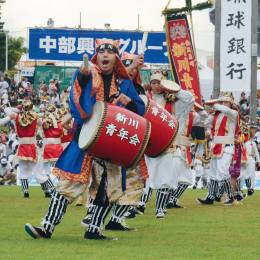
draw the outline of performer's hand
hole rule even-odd
[[[126,105],[130,103],[131,101],[131,99],[127,96],[123,94],[119,94],[121,95],[116,99],[115,104],[119,101],[122,105]]]
[[[144,53],[140,54],[135,58],[133,62],[130,66],[134,68],[138,68],[142,66],[144,62],[144,54],[142,54]]]
[[[11,120],[16,118],[16,113],[13,113],[9,114],[9,116]]]
[[[234,140],[236,145],[240,144],[241,142],[238,140],[236,139]]]
[[[92,67],[89,63],[88,67],[88,71],[85,70],[85,67],[83,63],[80,67],[80,70],[79,70],[83,75],[88,76],[89,75],[92,68]]]
[[[145,83],[144,82],[143,87],[145,91],[151,90],[151,85],[147,83]]]
[[[212,108],[214,104],[215,103],[208,103],[210,104],[206,104],[204,105]]]
[[[260,167],[260,161],[258,164],[258,167]]]

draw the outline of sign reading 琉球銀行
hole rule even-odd
[[[220,62],[220,91],[250,91],[251,73],[251,34],[252,12],[252,0],[221,0],[221,17]]]
[[[142,43],[144,32],[130,31],[107,31],[85,30],[72,30],[50,29],[29,29],[29,58],[32,59],[55,60],[59,60],[82,61],[83,54],[88,54],[90,60],[95,53],[95,39],[103,39],[120,40],[120,54],[124,51],[135,54],[138,54],[142,46]],[[148,32],[148,36],[145,51],[145,63],[169,63],[166,44],[166,37],[164,32]]]

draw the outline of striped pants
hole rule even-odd
[[[233,198],[233,187],[231,181],[231,179],[226,179],[222,181],[221,181],[220,185],[216,184],[216,187],[214,182],[212,179],[209,185],[209,193],[208,197],[213,200],[215,200],[215,196],[220,199],[223,195],[225,191],[226,193],[228,198],[231,199]],[[212,193],[215,192],[214,194]]]

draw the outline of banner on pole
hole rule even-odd
[[[221,5],[221,21],[220,56],[220,91],[250,91],[251,77],[251,40],[252,6],[252,0],[245,1],[245,0],[238,1],[232,0],[233,1],[222,0]]]
[[[166,18],[166,39],[167,43],[168,55],[170,63],[173,76],[176,83],[180,85],[182,89],[192,92],[196,102],[202,104],[201,100],[201,96],[199,80],[196,66],[193,46],[191,36],[189,32],[189,27],[186,15],[182,14],[183,15],[175,15]]]
[[[120,54],[124,51],[135,54],[138,54],[143,46],[143,40],[144,32],[138,31],[118,31],[90,30],[76,30],[54,29],[29,29],[29,58],[35,60],[53,60],[76,61],[82,61],[83,54],[87,53],[90,60],[95,53],[95,40],[98,39],[120,40],[120,46],[119,48]],[[145,63],[168,63],[165,34],[164,32],[149,32],[145,49]]]

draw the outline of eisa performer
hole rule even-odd
[[[255,130],[258,126],[250,125],[249,127],[250,129],[248,133],[248,139],[245,143],[246,149],[248,155],[249,161],[242,164],[241,167],[241,176],[242,177],[237,180],[237,186],[238,184],[241,188],[241,192],[237,194],[237,200],[243,200],[240,198],[246,198],[245,194],[242,193],[243,183],[243,179],[245,180],[246,186],[248,190],[248,195],[250,196],[254,194],[255,180],[255,168],[256,162],[259,167],[260,165],[260,159],[256,143],[253,140],[255,136]]]
[[[125,52],[122,53],[122,59],[121,57],[122,62],[126,68],[127,71],[134,86],[136,90],[139,95],[141,94],[145,95],[145,93],[144,89],[141,84],[141,75],[139,69],[143,64],[144,60],[144,54],[142,54],[136,55]]]
[[[149,187],[148,196],[143,195],[141,200],[139,203],[140,207],[137,209],[144,211],[146,204],[147,203],[151,193],[151,189],[157,189],[156,198],[156,219],[164,219],[164,210],[168,202],[170,194],[170,190],[175,190],[178,185],[178,181],[180,165],[181,150],[174,144],[166,152],[157,158],[153,158],[146,156],[146,161],[150,178],[147,181],[147,190]],[[148,92],[152,100],[165,109],[179,121],[179,136],[181,136],[185,126],[186,119],[190,112],[195,100],[191,92],[182,90],[176,83],[172,82],[170,83],[176,87],[176,91],[174,94],[170,94],[162,87],[162,81],[171,82],[167,80],[168,76],[167,72],[163,71],[154,71],[151,76],[150,83],[152,88],[152,92]]]
[[[204,123],[210,125],[212,129],[212,135],[213,143],[210,156],[211,156],[210,168],[209,175],[209,186],[208,184],[209,191],[205,199],[196,199],[198,203],[208,205],[213,204],[220,183],[221,181],[228,198],[228,201],[223,204],[227,206],[234,204],[232,191],[233,191],[229,169],[232,159],[234,152],[234,138],[239,128],[238,115],[237,111],[233,109],[234,103],[234,98],[232,93],[223,93],[219,98],[219,103],[211,104],[216,111],[214,115],[210,115],[208,119]]]
[[[202,189],[206,189],[207,187],[207,180],[208,176],[210,159],[209,155],[211,144],[211,136],[209,131],[205,131],[204,127],[193,127],[191,135],[195,138],[194,143],[196,144],[195,153],[195,159],[194,163],[195,169],[195,183],[192,189],[196,189],[198,185],[199,180],[202,178]]]
[[[50,197],[49,192],[53,190],[53,185],[46,174],[44,170],[42,161],[38,157],[36,136],[38,131],[39,126],[41,126],[42,122],[39,118],[37,114],[33,110],[33,103],[30,101],[25,101],[22,105],[22,111],[16,118],[15,122],[20,145],[15,156],[15,158],[19,159],[20,174],[19,177],[21,181],[22,190],[25,198],[29,198],[28,181],[34,172],[36,180],[41,186],[44,192],[46,197]]]
[[[136,92],[122,63],[119,58],[119,41],[100,40],[96,40],[96,52],[91,61],[95,66],[86,71],[83,64],[75,74],[73,80],[73,84],[70,96],[71,114],[78,123],[78,127],[74,134],[73,140],[62,154],[57,162],[53,173],[61,178],[53,195],[49,207],[48,212],[42,223],[42,227],[35,227],[30,224],[26,224],[25,228],[28,234],[34,238],[50,238],[56,225],[60,223],[64,216],[66,211],[67,205],[71,203],[79,196],[83,194],[87,186],[87,181],[91,169],[92,161],[86,153],[80,150],[78,145],[79,133],[86,118],[90,115],[92,108],[97,101],[108,101],[120,106],[124,106],[128,109],[138,114],[142,115],[144,111],[144,104]],[[123,192],[121,185],[122,180],[121,175],[121,168],[110,163],[106,163],[107,173],[107,178],[103,178],[104,168],[95,161],[93,165],[94,170],[91,196],[93,196],[94,204],[99,204],[98,210],[94,212],[88,230],[85,234],[84,238],[89,239],[103,239],[108,238],[101,233],[102,227],[106,217],[111,209],[111,203],[116,202],[120,205],[132,205],[137,204],[141,194],[134,194],[134,198],[127,195],[127,191]],[[101,201],[95,200],[95,196],[99,188],[100,183],[104,184],[108,183],[107,189],[101,185],[100,192],[104,196]],[[139,167],[140,182],[142,176]],[[117,96],[117,98],[110,98]]]
[[[144,54],[134,55],[123,51],[121,60],[127,71],[134,86],[136,91],[139,95],[141,94],[145,95],[145,91],[141,85],[141,76],[138,68],[143,64],[144,60]],[[126,205],[122,206],[116,204],[114,208],[113,213],[108,223],[105,227],[105,230],[122,231],[136,231],[136,229],[130,228],[125,224],[123,220],[125,217],[125,213],[128,214],[128,210],[132,210],[133,207]],[[132,190],[132,193],[137,195],[141,193],[143,185],[140,184],[139,169],[137,165],[137,170],[133,170],[129,169],[126,170],[126,177],[127,183],[132,185],[127,185],[128,195]],[[101,206],[99,205],[91,205],[88,210],[87,214],[82,221],[81,224],[84,227],[88,227],[94,210],[98,212]],[[143,165],[146,169],[145,160],[142,161]]]
[[[178,200],[188,187],[188,186],[192,184],[192,176],[191,167],[193,164],[190,152],[188,146],[187,147],[188,141],[188,137],[190,136],[193,126],[197,126],[201,125],[202,126],[204,121],[207,119],[208,115],[202,106],[195,102],[194,104],[194,108],[189,114],[186,119],[184,129],[182,133],[179,137],[179,147],[181,150],[182,154],[180,162],[180,169],[178,179],[178,185],[177,189],[171,192],[172,194],[170,198],[169,202],[167,206],[169,208],[173,207],[176,208],[184,208],[178,204]]]

